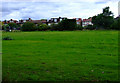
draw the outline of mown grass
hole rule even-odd
[[[49,31],[47,32],[5,32],[3,33],[3,37],[9,36],[15,40],[3,40],[3,44],[2,42],[3,48],[2,50],[3,54],[3,81],[117,81],[118,79],[118,31],[62,31],[52,31],[54,32]]]

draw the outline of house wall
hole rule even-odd
[[[82,25],[83,27],[89,25],[93,25],[91,21],[85,21],[87,22],[82,22]]]

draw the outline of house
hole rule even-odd
[[[20,21],[19,19],[18,25],[19,23],[22,28],[22,25],[27,21],[22,19]]]
[[[16,23],[17,25],[18,21],[16,20],[11,19],[9,20],[5,20],[4,19],[3,24],[7,25],[5,24],[12,23]]]
[[[50,25],[54,23],[57,24],[61,21],[68,18],[64,17],[60,17],[58,18],[52,18],[49,20],[48,21],[48,25]]]
[[[47,20],[46,19],[36,20],[32,20],[30,17],[27,21],[26,19],[26,22],[31,22],[37,25],[42,23],[43,24],[47,24]]]
[[[92,18],[88,18],[90,19],[83,19],[82,24],[83,27],[89,25],[93,25],[92,22]]]
[[[40,23],[47,24],[47,19],[41,19],[40,21],[42,22]]]
[[[72,18],[76,20],[76,24],[83,26],[82,25],[82,19],[80,18]]]
[[[41,20],[32,20],[28,22],[34,23],[37,27],[37,25],[42,23]]]
[[[16,20],[10,19],[9,22],[12,23],[18,23],[18,21]]]

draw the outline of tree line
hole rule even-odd
[[[28,22],[25,23],[21,26],[14,23],[8,23],[8,25],[4,25],[3,28],[5,30],[9,29],[8,28],[8,27],[12,29],[14,28],[19,29],[23,31],[44,31],[49,30],[54,31],[58,30],[56,31],[71,30],[80,30],[87,29],[91,30],[98,29],[108,29],[106,30],[110,29],[115,30],[120,30],[120,18],[116,19],[115,19],[113,14],[112,11],[108,10],[110,9],[109,7],[105,7],[103,10],[103,12],[99,14],[92,17],[92,21],[93,25],[90,25],[83,27],[81,25],[77,25],[76,22],[76,20],[74,19],[65,19],[58,23],[58,24],[53,23],[50,25],[44,24],[40,23],[42,24],[37,24],[37,27],[34,23]],[[22,28],[19,28],[20,27]]]

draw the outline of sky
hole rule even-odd
[[[102,13],[103,8],[109,6],[111,11],[114,13],[114,17],[117,17],[118,15],[118,1],[120,0],[46,0],[48,1],[42,0],[5,0],[7,1],[0,0],[1,4],[0,5],[0,18],[1,16],[0,20],[5,20],[14,19],[18,20],[22,19],[26,19],[30,18],[38,20],[41,19],[49,19],[53,17],[59,17],[76,18],[81,18],[83,19],[91,17],[100,13]]]

